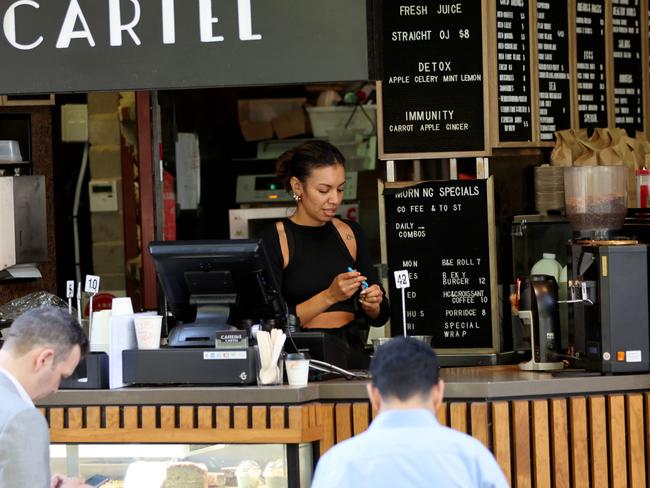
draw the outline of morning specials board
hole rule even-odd
[[[634,137],[635,133],[643,130],[643,103],[642,88],[643,84],[641,38],[641,13],[640,0],[611,0],[612,10],[612,18],[614,90],[615,125],[620,128],[624,128],[629,136]]]
[[[486,0],[457,0],[453,2],[425,1],[380,0],[381,27],[380,32],[381,81],[378,85],[379,122],[379,153],[381,159],[402,159],[477,156],[487,155],[487,125],[485,121],[486,79],[485,30],[483,23]]]
[[[539,106],[539,133],[541,142],[553,142],[555,138],[554,132],[571,127],[571,96],[568,18],[568,5],[566,0],[536,1],[537,31],[537,63],[539,94],[538,98]]]
[[[492,178],[485,180],[466,180],[387,183],[383,191],[386,220],[386,242],[391,310],[391,334],[395,336],[403,334],[403,311],[401,293],[396,287],[393,279],[394,271],[408,270],[410,286],[405,292],[406,329],[408,335],[431,335],[433,347],[451,352],[466,352],[470,350],[478,352],[496,351],[499,343],[496,295],[496,264]]]
[[[528,0],[496,0],[496,56],[498,128],[498,142],[532,142],[533,138],[531,96],[529,5]]]
[[[606,73],[605,0],[577,0],[575,13],[576,25],[575,29],[577,61],[578,124],[580,128],[608,127],[607,106]]]

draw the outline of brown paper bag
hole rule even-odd
[[[650,144],[644,132],[637,131],[635,139],[636,145],[635,152],[638,158],[637,169],[648,168],[650,163]]]
[[[595,129],[589,141],[593,147],[597,150],[603,149],[612,146],[612,138],[610,132],[608,128],[595,128]]]
[[[619,128],[612,128],[614,129],[610,129],[610,136],[613,144],[616,145],[623,140],[628,137],[628,135],[625,129]]]
[[[584,150],[580,145],[572,129],[569,129],[555,132],[556,138],[556,144],[551,154],[550,161],[551,165],[556,166],[571,166],[573,162]]]
[[[573,130],[574,136],[578,139],[582,141],[588,141],[588,133],[586,128],[579,128],[581,129],[577,129]]]
[[[582,140],[578,141],[582,148],[582,152],[579,157],[576,158],[573,163],[574,166],[594,166],[598,165],[598,148],[594,146],[591,142]]]

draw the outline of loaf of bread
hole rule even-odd
[[[188,462],[176,462],[168,464],[166,472],[166,481],[165,488],[208,488],[208,473],[207,468],[204,464]]]
[[[137,461],[129,465],[124,482],[124,488],[141,488],[145,487],[158,488],[208,488],[208,473],[205,464],[186,462],[169,462],[169,463],[157,462]]]

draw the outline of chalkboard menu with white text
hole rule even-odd
[[[539,88],[539,109],[540,137],[541,141],[554,141],[554,135],[555,131],[567,129],[571,126],[569,37],[568,32],[568,6],[566,0],[536,1],[537,15],[538,80]]]
[[[479,0],[460,0],[449,2],[382,0],[381,5],[381,90],[379,102],[383,126],[379,135],[380,155],[383,159],[407,159],[413,155],[435,157],[443,154],[466,155],[486,155],[484,108],[483,2]]]
[[[498,92],[498,118],[499,142],[527,142],[533,139],[531,114],[530,61],[529,11],[528,0],[515,1],[507,0],[496,0],[496,40]]]
[[[604,127],[608,125],[607,113],[606,72],[605,60],[606,56],[605,31],[605,0],[595,0],[583,1],[577,0],[576,5],[576,26],[578,103],[579,127],[583,128]]]
[[[403,334],[401,291],[397,289],[392,279],[394,271],[405,270],[409,271],[410,285],[405,294],[407,334],[412,335],[431,335],[433,347],[440,349],[492,349],[494,344],[492,306],[491,255],[494,251],[490,237],[492,180],[452,181],[431,181],[405,186],[401,183],[387,184],[384,193],[391,310],[391,332],[393,336]]]
[[[614,94],[616,127],[625,128],[629,136],[634,137],[637,130],[643,130],[642,75],[641,42],[641,17],[640,0],[612,0],[612,18],[614,69]]]

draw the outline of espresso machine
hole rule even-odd
[[[526,278],[519,292],[519,301],[518,314],[526,329],[529,333],[529,339],[531,347],[531,360],[519,364],[520,369],[526,371],[547,371],[564,369],[564,364],[558,355],[560,346],[560,324],[558,290],[558,284],[552,276],[542,275],[531,275]]]
[[[648,292],[648,248],[632,238],[620,236],[627,208],[626,201],[627,168],[623,166],[594,166],[565,168],[565,189],[566,211],[575,237],[569,246],[568,258],[569,336],[574,358],[573,367],[604,373],[636,373],[650,371],[650,332]]]

